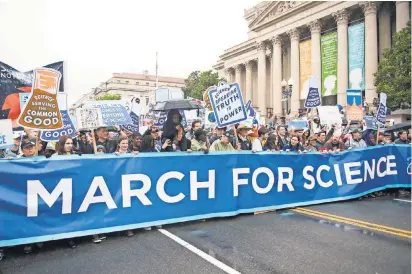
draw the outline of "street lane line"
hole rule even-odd
[[[375,227],[380,228],[387,230],[390,230],[396,232],[411,234],[412,232],[407,230],[400,229],[392,227],[381,225],[360,220],[356,219],[353,219],[337,215],[327,213],[319,211],[307,209],[305,208],[295,208],[304,211],[310,212],[316,214],[332,217],[337,218],[348,221],[350,221]]]
[[[397,199],[393,199],[399,201],[407,202],[411,203],[411,200]]]
[[[329,220],[338,222],[367,229],[381,232],[393,235],[410,239],[412,238],[411,232],[405,233],[401,233],[395,232],[390,230],[377,228],[372,226],[372,227],[353,221],[347,221],[343,219],[339,218],[325,216],[320,214],[316,214],[304,211],[297,209],[290,210],[304,215],[308,215],[313,216],[319,218],[323,218]]]
[[[239,274],[241,273],[221,262],[192,245],[175,235],[164,229],[158,229],[158,231],[179,244],[188,249],[197,255],[214,265],[227,273],[232,274]]]

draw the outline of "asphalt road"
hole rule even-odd
[[[65,241],[49,242],[40,250],[35,249],[31,255],[23,255],[21,246],[6,250],[6,256],[0,263],[0,273],[175,273],[286,273],[411,273],[411,197],[400,197],[398,201],[391,197],[380,198],[327,204],[254,215],[242,215],[237,217],[216,219],[178,224],[164,227],[165,231],[180,238],[217,261],[209,262],[194,251],[187,248],[157,230],[147,231],[138,231],[134,237],[130,238],[115,234],[109,234],[107,240],[99,244],[92,243],[90,238],[83,238],[76,249],[67,248]],[[225,272],[221,267],[222,262],[227,267]]]

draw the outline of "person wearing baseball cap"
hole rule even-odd
[[[362,132],[359,128],[355,129],[351,132],[352,134],[352,138],[349,139],[345,144],[345,145],[348,149],[357,148],[363,148],[367,147],[367,146],[366,142],[362,139]]]
[[[26,138],[21,141],[21,146],[22,154],[19,156],[17,157],[21,157],[23,158],[36,156],[36,149],[37,151],[36,144],[36,138]]]
[[[232,146],[231,141],[234,137],[232,133],[229,131],[225,131],[224,133],[219,140],[217,140],[211,145],[210,150],[211,151],[235,151],[235,148]]]
[[[16,158],[21,152],[20,146],[21,144],[21,134],[14,132],[13,135],[14,142],[13,147],[12,147],[5,149],[4,153],[4,157],[7,158]]]

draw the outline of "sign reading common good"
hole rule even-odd
[[[21,112],[18,119],[18,124],[24,127],[34,129],[58,129],[63,127],[63,123],[58,105],[57,94],[59,91],[60,80],[62,76],[60,72],[56,70],[47,68],[34,69],[34,76],[31,96]]]
[[[363,119],[363,115],[362,96],[362,91],[359,89],[348,89],[346,92],[347,103],[346,110],[346,114],[347,120],[351,120],[353,121],[357,120],[359,121]]]
[[[386,121],[386,115],[387,109],[386,105],[387,97],[386,93],[380,93],[380,101],[376,116],[376,120],[381,126],[385,125]]]
[[[12,121],[9,119],[3,119],[5,120],[0,120],[0,149],[11,147],[14,145],[13,133],[12,128]]]
[[[229,84],[225,82],[220,82],[217,87],[211,88],[209,91],[209,98],[215,115],[216,121],[219,127],[223,127],[238,123],[247,119],[246,109],[244,104],[241,91],[238,83]]]
[[[53,130],[42,131],[41,134],[40,139],[44,141],[58,141],[60,137],[65,136],[75,137],[76,133],[76,130],[67,110],[61,110],[61,113],[64,126],[61,129]]]
[[[321,100],[319,92],[318,81],[318,77],[314,76],[310,76],[309,79],[309,91],[308,91],[304,106],[306,108],[315,108],[321,105]]]
[[[86,102],[86,107],[95,107],[101,109],[102,117],[104,126],[116,126],[128,124],[134,124],[126,108],[126,102],[119,100],[104,100],[102,101],[92,101]]]

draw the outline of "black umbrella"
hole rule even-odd
[[[398,131],[398,130],[411,128],[411,121],[406,121],[408,122],[405,122],[393,125],[393,126],[388,127],[386,131]]]
[[[201,109],[205,108],[202,105],[195,101],[191,100],[180,99],[178,100],[171,100],[163,102],[158,102],[153,106],[152,111],[168,111],[173,109],[188,110]]]

